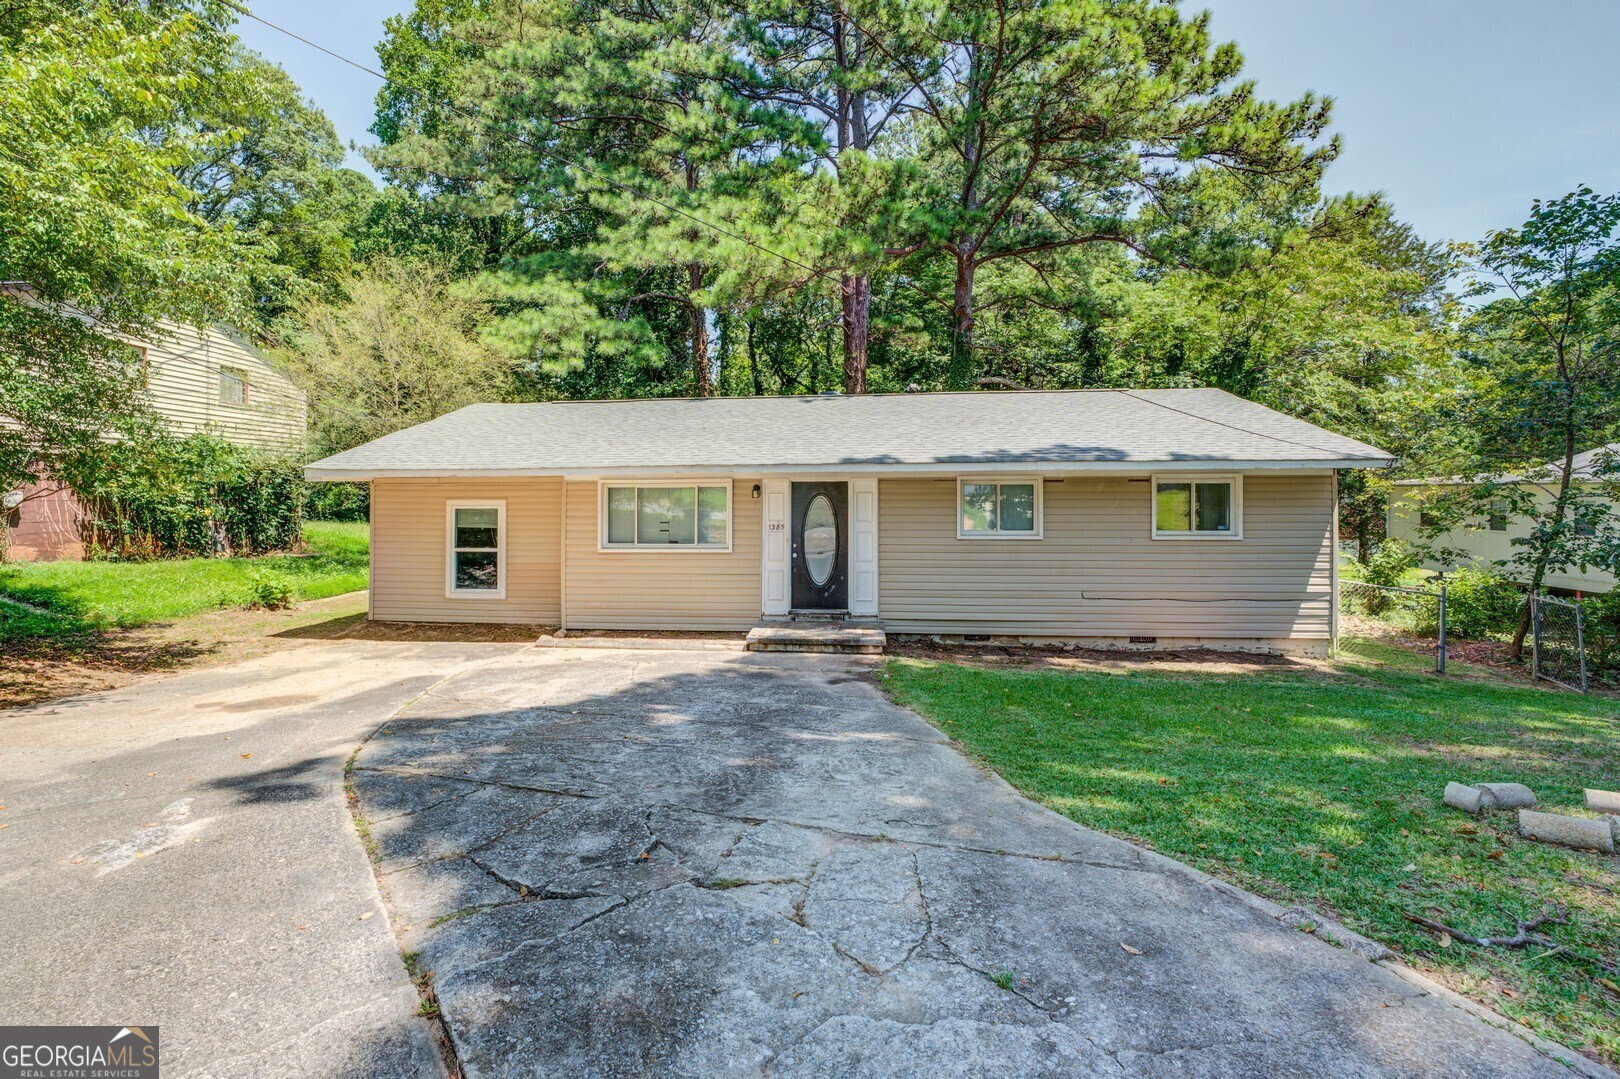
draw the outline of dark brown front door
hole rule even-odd
[[[796,610],[845,611],[848,607],[848,484],[844,482],[796,483],[792,484],[791,552],[792,570],[792,608]]]

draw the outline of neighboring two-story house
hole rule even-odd
[[[202,332],[193,327],[164,322],[161,334],[148,341],[128,341],[142,353],[149,404],[177,435],[208,432],[235,443],[270,450],[298,450],[304,447],[307,422],[307,397],[270,359],[233,331],[219,326]],[[83,507],[73,492],[48,477],[40,483],[0,493],[0,519],[6,531],[4,555],[7,560],[25,561],[84,558],[81,535]],[[0,286],[0,297],[27,302],[25,286]]]

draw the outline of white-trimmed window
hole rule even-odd
[[[1152,477],[1152,535],[1154,539],[1241,539],[1242,490],[1241,476],[1166,475]]]
[[[446,573],[446,596],[452,598],[505,599],[505,553],[506,549],[505,504],[503,500],[490,501],[450,501],[446,503],[447,554]]]
[[[222,366],[219,370],[219,400],[221,404],[246,407],[249,403],[249,384],[247,372],[241,369]]]
[[[731,480],[701,480],[683,483],[652,481],[643,483],[603,481],[600,486],[600,546],[601,550],[729,551],[731,547]]]
[[[1043,484],[1039,477],[959,477],[957,493],[957,535],[959,539],[1040,539],[1042,534]]]

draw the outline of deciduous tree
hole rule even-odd
[[[492,316],[487,305],[455,288],[445,267],[420,261],[378,258],[353,270],[342,281],[343,299],[303,298],[280,324],[283,345],[276,351],[309,394],[312,434],[322,452],[336,452],[475,403],[511,399],[516,371],[505,355],[479,337]]]
[[[28,286],[0,296],[0,491],[48,474],[81,474],[93,466],[103,437],[136,426],[144,407],[139,355],[115,337],[150,337],[163,318],[199,324],[246,314],[244,273],[261,255],[229,227],[214,227],[190,210],[191,194],[175,173],[219,148],[219,139],[172,122],[208,73],[218,69],[232,46],[217,10],[184,4],[140,5],[110,3],[11,5],[0,8],[0,264],[7,279]]]
[[[1435,442],[1455,452],[1429,455],[1421,463],[1433,475],[1458,480],[1431,500],[1424,535],[1443,559],[1453,554],[1440,545],[1449,529],[1502,512],[1532,522],[1529,535],[1512,540],[1516,550],[1505,566],[1535,594],[1550,574],[1575,566],[1620,571],[1620,527],[1611,504],[1620,489],[1620,459],[1600,452],[1584,475],[1575,467],[1578,454],[1614,441],[1620,426],[1620,195],[1597,195],[1585,186],[1563,197],[1536,203],[1523,226],[1490,233],[1483,242],[1461,248],[1474,271],[1473,295],[1487,301],[1464,324],[1468,383],[1461,393],[1435,401],[1434,422],[1443,429]],[[1515,657],[1520,656],[1530,617],[1528,596],[1512,643]]]

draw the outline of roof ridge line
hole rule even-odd
[[[493,401],[476,402],[463,408],[548,405],[650,403],[799,400],[847,400],[902,398],[910,399],[944,397],[1013,397],[1037,394],[1044,395],[1073,394],[1126,394],[1165,392],[1205,392],[1232,395],[1218,387],[1208,386],[1187,387],[1081,387],[995,391],[973,390],[888,391],[875,393],[847,394],[836,392],[789,394],[750,394],[736,395],[600,398],[592,398],[505,402]]]
[[[1253,430],[1209,417],[1189,412],[1161,402],[1149,400],[1138,396],[1136,392],[1131,390],[1123,390],[1126,395],[1136,400],[1205,422],[1210,423],[1253,436],[1272,440],[1285,444],[1314,450],[1323,453],[1333,453],[1338,452],[1319,445],[1286,438]],[[1297,419],[1272,408],[1272,411],[1286,418]],[[1239,400],[1249,401],[1234,394],[1227,394]],[[1342,455],[1346,460],[1360,455]],[[1381,458],[1361,457],[1361,459],[1374,460]]]

